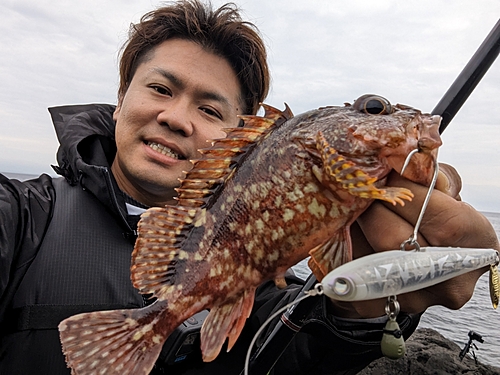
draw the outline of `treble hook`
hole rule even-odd
[[[433,177],[430,184],[418,218],[414,228],[414,232],[413,233],[408,240],[404,241],[401,245],[401,250],[405,250],[405,245],[413,245],[416,251],[420,251],[420,246],[417,241],[418,231],[433,190],[437,180],[439,171],[439,166],[437,160],[437,153],[434,162],[434,172]],[[407,167],[412,156],[419,152],[419,149],[415,149],[409,153],[404,163],[400,174],[402,175]]]

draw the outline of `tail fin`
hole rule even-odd
[[[159,313],[153,314],[145,309],[104,311],[80,314],[66,319],[59,324],[60,337],[67,364],[72,370],[71,375],[107,374],[134,375],[149,374],[161,350],[167,335],[156,332]]]

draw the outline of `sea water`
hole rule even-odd
[[[473,296],[469,302],[459,310],[452,310],[439,306],[434,306],[428,309],[422,317],[419,327],[431,328],[434,329],[463,348],[469,339],[468,333],[472,330],[482,336],[484,343],[474,342],[477,347],[475,351],[476,356],[480,362],[496,366],[500,366],[500,307],[496,311],[492,306],[489,291],[489,271],[478,280]],[[498,236],[500,237],[500,213],[496,213],[482,212],[493,225]]]
[[[469,339],[468,332],[472,330],[482,336],[484,343],[474,342],[478,349],[474,349],[476,356],[480,362],[496,366],[500,366],[500,310],[494,310],[490,302],[488,272],[479,279],[474,294],[470,301],[459,310],[452,310],[439,306],[430,307],[423,315],[419,327],[426,328],[431,328],[437,331],[463,348]],[[483,212],[495,229],[496,233],[500,238],[500,213]],[[293,268],[299,276],[306,278],[310,272],[305,261],[303,261]],[[6,173],[9,177],[23,180],[36,176],[11,173]]]

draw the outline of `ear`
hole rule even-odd
[[[118,101],[117,105],[114,112],[113,113],[113,120],[116,122],[121,110],[122,100],[123,102],[123,97],[120,97]]]

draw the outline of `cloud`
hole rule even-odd
[[[365,93],[377,93],[394,102],[404,103],[426,111],[432,110],[498,20],[500,4],[497,0],[456,1],[432,0],[409,0],[404,2],[393,0],[309,0],[236,0],[247,18],[259,27],[268,46],[273,83],[271,94],[266,102],[281,109],[286,101],[296,114],[324,105],[340,105]],[[0,170],[35,173],[51,171],[49,165],[54,163],[57,144],[46,107],[57,105],[90,102],[116,102],[118,52],[126,37],[130,22],[136,22],[142,14],[162,3],[154,1],[146,2],[123,0],[72,2],[60,0],[5,0],[0,3],[0,118]],[[500,62],[496,61],[445,133],[441,155],[461,172],[465,182],[500,189],[500,173],[497,130],[500,126],[496,110],[500,93]],[[214,5],[222,5],[226,0],[213,0]],[[470,194],[473,204],[476,194]]]

